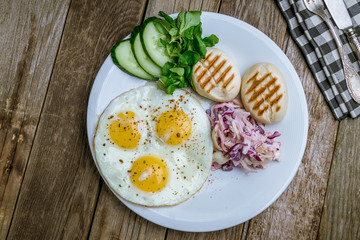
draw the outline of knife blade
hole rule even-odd
[[[343,0],[325,0],[325,4],[335,23],[339,29],[344,31],[347,36],[349,40],[350,45],[356,56],[360,65],[360,43],[353,28],[353,24],[350,16]]]

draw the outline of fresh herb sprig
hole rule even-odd
[[[191,79],[192,67],[201,59],[205,58],[206,54],[206,47],[213,47],[219,40],[217,36],[213,34],[202,39],[202,30],[200,18],[202,12],[196,11],[180,12],[175,20],[160,10],[159,16],[163,17],[165,21],[156,21],[154,22],[156,29],[167,37],[164,39],[160,39],[158,43],[159,46],[164,48],[167,55],[171,57],[174,60],[165,64],[162,69],[162,75],[158,81],[158,86],[168,94],[172,94],[177,88],[183,88],[192,85]]]

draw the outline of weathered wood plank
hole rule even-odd
[[[352,119],[345,119],[340,124],[335,149],[334,156],[331,167],[322,218],[318,235],[318,239],[360,239],[360,220],[359,216],[360,210],[360,189],[359,185],[360,173],[360,143],[359,139],[360,127],[360,119],[350,120]]]
[[[217,12],[219,8],[221,0],[182,0],[184,1],[178,0],[174,0],[168,1],[165,3],[162,1],[155,0],[153,1],[149,1],[145,17],[153,16],[157,16],[159,11],[163,11],[169,14],[172,13],[183,11],[198,10],[204,11]]]
[[[100,66],[109,53],[113,43],[127,35],[134,26],[139,23],[141,17],[137,12],[145,7],[145,1],[108,1],[100,1],[72,1],[67,18],[63,35],[36,135],[30,156],[28,165],[9,233],[9,239],[46,239],[63,238],[74,239],[87,237],[99,192],[99,175],[92,160],[88,146],[86,131],[86,106],[92,83]]]
[[[112,239],[116,240],[137,239],[150,239],[148,240],[157,239],[161,240],[165,238],[166,228],[161,227],[146,220],[134,213],[118,200],[105,184],[103,184],[94,219],[90,235],[90,239]]]
[[[247,239],[315,239],[317,234],[324,200],[330,166],[333,154],[334,142],[336,136],[338,123],[334,119],[307,66],[297,47],[291,38],[288,38],[286,53],[298,73],[303,85],[307,100],[309,112],[309,137],[307,146],[302,163],[295,177],[290,185],[278,200],[269,208],[261,214],[251,220],[248,232]]]
[[[5,239],[8,232],[29,156],[44,100],[60,41],[70,1],[0,1],[0,51],[2,56],[0,61],[0,173],[0,239]]]
[[[154,0],[150,0],[147,7],[145,16],[146,18],[152,16],[158,16],[158,12],[161,11],[166,12],[164,13],[171,14],[177,12],[184,11],[188,11],[190,6],[191,0],[174,0],[166,1]],[[194,2],[202,2],[198,0],[197,0]]]
[[[194,1],[190,1],[189,11],[190,10],[197,10],[213,12],[218,12],[220,5],[221,0],[196,0]]]
[[[257,28],[268,36],[277,44],[281,47],[284,42],[284,39],[286,31],[286,23],[276,5],[274,1],[270,0],[261,1],[245,0],[238,0],[234,1],[230,0],[225,0],[221,2],[220,13],[226,14],[235,17],[248,23]]]
[[[183,239],[190,240],[203,240],[216,239],[220,240],[224,239],[240,239],[243,229],[243,224],[234,227],[218,231],[210,232],[204,232],[196,233],[184,232],[172,230],[168,230],[167,238],[165,239],[174,240],[179,240]]]

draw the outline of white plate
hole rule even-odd
[[[282,50],[270,39],[260,31],[248,24],[232,17],[216,13],[203,12],[201,17],[203,25],[203,36],[208,36],[215,33],[220,40],[216,47],[222,49],[231,55],[238,65],[242,76],[250,66],[259,62],[271,62],[278,66],[282,72],[286,80],[289,96],[288,108],[286,116],[280,123],[265,127],[271,131],[277,130],[282,134],[279,139],[282,143],[281,151],[282,151],[281,161],[272,163],[264,170],[259,170],[255,173],[247,175],[243,169],[235,169],[230,172],[224,172],[220,170],[211,173],[208,181],[200,191],[187,201],[179,205],[171,207],[149,208],[132,204],[119,198],[127,207],[148,220],[168,228],[185,231],[199,232],[220,230],[239,224],[252,218],[263,211],[276,200],[291,182],[301,162],[306,144],[308,128],[308,114],[305,96],[300,80],[294,68]],[[101,113],[112,99],[125,91],[146,84],[146,80],[141,80],[124,73],[115,66],[109,56],[105,61],[100,70],[93,85],[88,104],[87,121],[87,127],[89,142],[92,154],[94,155],[92,142],[97,121]]]

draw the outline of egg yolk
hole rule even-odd
[[[183,111],[177,110],[170,110],[161,114],[161,115],[157,121],[156,126],[156,131],[158,136],[166,143],[170,145],[177,145],[181,144],[186,141],[187,141],[190,136],[191,132],[191,121],[187,115]]]
[[[135,120],[135,113],[130,111],[128,111],[124,113],[120,113],[117,115],[119,119],[112,121],[109,127],[109,133],[112,140],[115,144],[122,148],[127,149],[132,149],[136,147],[137,147],[139,141],[141,136],[138,129],[138,121]]]
[[[130,172],[130,177],[133,184],[138,188],[143,191],[147,192],[151,192],[153,193],[159,191],[164,188],[168,180],[168,171],[164,161],[156,157],[150,156],[143,156],[134,162]]]

